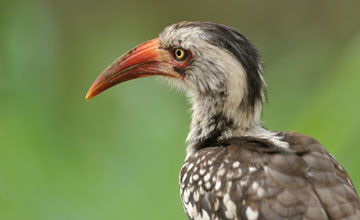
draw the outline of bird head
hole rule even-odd
[[[177,87],[186,91],[193,105],[193,124],[209,121],[203,117],[217,117],[223,118],[235,127],[239,126],[247,129],[259,120],[264,98],[265,84],[261,72],[261,64],[257,50],[244,36],[234,29],[223,25],[206,22],[182,22],[168,27],[156,38],[146,42],[125,53],[106,68],[93,84],[86,95],[88,100],[105,90],[119,83],[132,79],[156,75],[162,76]]]

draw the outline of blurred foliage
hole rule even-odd
[[[111,61],[132,47],[156,36],[167,25],[184,20],[198,20],[222,23],[237,28],[254,42],[260,50],[264,63],[265,76],[268,83],[268,101],[263,117],[264,125],[273,130],[285,130],[302,132],[318,139],[346,168],[358,189],[360,189],[359,135],[360,125],[359,101],[360,61],[360,1],[245,1],[185,0],[180,2],[135,0],[123,1],[16,0],[12,1],[0,0],[0,219],[8,220],[27,219],[77,220],[114,219],[186,219],[179,197],[178,186],[178,173],[185,155],[185,141],[190,119],[189,106],[183,96],[155,82],[152,78],[130,81],[103,94],[88,103],[83,99],[87,89],[97,76]]]

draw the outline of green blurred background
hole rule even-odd
[[[102,1],[38,0],[8,1],[0,0],[0,220],[38,220],[159,219],[186,219],[179,197],[178,186],[178,173],[185,155],[185,142],[190,120],[189,106],[184,97],[151,78],[130,81],[114,88],[86,103],[84,97],[89,86],[108,64],[127,50],[158,35],[167,25],[184,20],[210,21],[235,27],[252,40],[261,52],[264,63],[264,73],[268,83],[268,99],[262,119],[265,126],[274,130],[298,131],[315,137],[342,163],[360,191],[360,136],[359,90],[360,72],[360,1],[221,1],[210,0],[156,1],[136,0],[122,1],[108,0]]]

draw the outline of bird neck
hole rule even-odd
[[[261,126],[260,120],[260,116],[262,109],[262,104],[258,105],[251,109],[241,106],[242,101],[240,97],[227,96],[222,94],[209,96],[209,94],[190,94],[190,101],[192,105],[192,119],[190,127],[190,131],[187,138],[187,142],[188,146],[187,151],[188,155],[202,148],[215,144],[220,141],[236,136],[245,136],[252,134],[259,133],[259,131],[264,130]]]

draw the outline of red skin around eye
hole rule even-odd
[[[187,50],[187,55],[186,59],[181,61],[177,61],[173,56],[171,56],[172,62],[175,67],[184,69],[185,68],[189,65],[188,64],[192,57],[192,54],[190,50]]]

